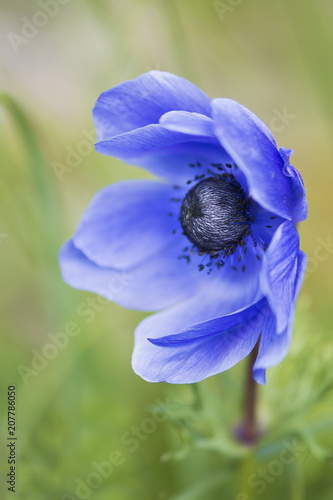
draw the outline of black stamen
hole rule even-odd
[[[187,237],[199,250],[199,255],[207,253],[211,254],[216,252],[223,251],[225,255],[231,255],[236,251],[238,244],[245,245],[243,238],[249,233],[250,222],[249,205],[249,201],[246,197],[244,191],[223,179],[219,179],[215,177],[211,177],[200,181],[186,194],[181,207],[180,220],[183,231]]]

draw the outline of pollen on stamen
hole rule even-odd
[[[216,265],[219,270],[219,264],[217,261],[220,256],[219,252],[214,255],[213,254],[210,256],[210,260],[208,264],[205,265],[210,268],[207,274],[210,275]],[[224,263],[223,264],[224,266]]]
[[[221,163],[211,163],[211,166],[215,168],[220,171],[223,171],[223,167]]]
[[[178,260],[180,260],[185,259],[189,265],[191,258],[190,260],[190,256],[184,255],[180,256],[179,255]]]

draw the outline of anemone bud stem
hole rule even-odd
[[[253,445],[259,439],[259,433],[256,416],[257,390],[257,384],[254,380],[252,374],[252,369],[258,355],[259,343],[259,339],[249,356],[249,361],[245,384],[244,413],[244,419],[237,431],[237,436],[240,442],[245,445]]]

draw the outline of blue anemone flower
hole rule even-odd
[[[289,162],[292,150],[277,147],[270,130],[259,118],[239,103],[227,98],[210,99],[191,82],[166,72],[152,71],[104,92],[99,98],[93,111],[98,140],[95,151],[146,169],[156,176],[158,180],[134,180],[115,183],[97,193],[84,214],[73,236],[60,250],[60,265],[64,281],[76,288],[97,293],[129,309],[158,312],[143,320],[136,329],[132,364],[135,372],[149,382],[193,383],[230,368],[250,353],[260,338],[259,351],[253,370],[253,377],[259,383],[265,383],[265,370],[281,361],[289,349],[296,299],[305,273],[306,257],[300,249],[296,224],[307,217],[306,195],[301,175]]]

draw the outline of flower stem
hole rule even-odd
[[[237,437],[242,444],[247,445],[253,445],[259,439],[259,431],[256,416],[257,390],[257,384],[254,380],[252,374],[252,369],[258,354],[259,344],[259,339],[249,356],[249,361],[245,384],[244,413],[244,417],[243,421],[236,431]]]

